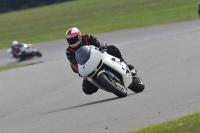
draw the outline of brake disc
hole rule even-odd
[[[126,91],[126,88],[118,82],[110,78],[108,79],[117,87],[121,90],[124,91]]]

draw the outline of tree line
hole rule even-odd
[[[71,1],[69,0],[0,0],[0,13],[3,13],[16,10],[21,10],[23,9],[36,7],[41,6],[47,5],[51,4],[58,3],[66,1]]]

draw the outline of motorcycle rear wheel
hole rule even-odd
[[[101,74],[100,74],[98,78],[103,87],[109,91],[113,93],[117,96],[121,98],[126,97],[127,95],[127,91],[125,87],[124,89],[124,86],[120,83],[111,79],[111,78],[107,76],[103,73]]]

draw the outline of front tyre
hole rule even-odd
[[[143,91],[145,87],[145,85],[141,78],[140,78],[137,74],[132,77],[133,80],[131,84],[128,88],[134,92],[137,93],[139,93]]]
[[[105,73],[103,73],[99,75],[98,79],[100,83],[101,83],[104,88],[113,93],[117,96],[121,98],[125,97],[127,96],[127,92],[126,88],[122,85],[119,82],[112,79],[108,76],[105,75]]]
[[[42,53],[38,51],[35,53],[35,56],[40,57],[42,57]]]

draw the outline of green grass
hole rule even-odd
[[[131,28],[161,24],[190,20],[199,18],[197,12],[198,4],[199,0],[105,0],[73,0],[75,1],[61,3],[43,7],[30,9],[2,14],[0,14],[0,48],[5,48],[11,45],[12,40],[17,40],[20,42],[34,43],[55,40],[60,39],[64,39],[66,30],[70,27],[75,26],[79,28],[82,32],[82,34],[89,33],[93,34],[113,31]]]
[[[200,112],[196,113],[195,113],[185,117],[183,117],[173,121],[167,122],[160,124],[148,127],[134,132],[128,132],[131,133],[200,133]]]
[[[40,63],[43,63],[41,62],[35,62],[33,63],[25,63],[13,65],[7,66],[0,66],[0,72],[6,70],[17,68],[22,67],[28,66]]]
[[[0,66],[0,71],[8,70],[11,69],[21,67],[25,65],[14,65],[12,66]]]

